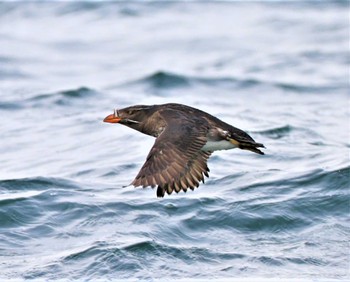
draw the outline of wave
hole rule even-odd
[[[70,180],[64,178],[44,177],[39,176],[39,177],[24,178],[14,179],[10,179],[0,180],[0,186],[2,190],[13,191],[17,191],[18,189],[22,192],[24,190],[26,191],[34,188],[37,190],[44,190],[50,188],[56,187],[69,188],[77,188],[79,185]]]
[[[161,242],[157,240],[148,239],[144,240],[140,239],[131,239],[132,242],[126,244],[103,241],[98,241],[89,246],[67,250],[72,252],[60,258],[56,263],[57,265],[69,266],[76,265],[75,276],[83,274],[91,279],[103,277],[108,279],[116,276],[120,279],[130,278],[130,272],[137,273],[137,277],[147,280],[157,278],[162,278],[162,272],[158,273],[150,273],[149,270],[157,264],[158,267],[164,267],[167,271],[172,273],[172,278],[182,278],[194,273],[197,278],[203,277],[204,279],[215,278],[218,274],[225,275],[229,277],[233,274],[240,276],[243,274],[255,273],[253,269],[248,269],[239,265],[249,265],[249,262],[254,262],[267,267],[280,267],[284,265],[290,265],[293,267],[327,266],[329,262],[327,258],[319,258],[306,255],[302,257],[293,256],[293,254],[286,255],[280,252],[274,255],[265,255],[264,252],[253,251],[254,248],[259,248],[258,242],[254,242],[254,238],[252,238],[250,243],[253,248],[251,252],[244,252],[239,248],[232,250],[218,247],[213,249],[203,246],[180,245],[169,242]],[[203,273],[201,269],[194,268],[192,264],[205,263],[212,265],[212,273],[206,272]],[[33,278],[41,275],[39,270],[29,271],[29,275]],[[48,269],[42,269],[42,273],[53,273]],[[155,260],[154,257],[162,257],[161,261]],[[51,276],[52,280],[57,277]],[[170,260],[171,264],[167,264]]]
[[[40,94],[33,97],[29,98],[29,101],[37,103],[41,101],[49,101],[54,104],[61,105],[66,105],[70,103],[71,101],[85,99],[95,95],[97,92],[94,90],[87,87],[79,87],[81,88],[74,89],[70,89],[57,92],[54,93]]]
[[[61,91],[51,93],[37,94],[27,99],[23,100],[0,102],[0,109],[7,110],[14,110],[21,109],[25,107],[49,107],[50,105],[65,106],[74,105],[86,102],[86,99],[90,99],[95,97],[99,93],[95,90],[84,86],[74,89],[69,89]]]
[[[114,270],[108,273],[118,273],[118,278],[125,278],[130,277],[130,271],[133,270],[148,276],[147,272],[143,273],[147,268],[153,264],[153,258],[155,255],[173,261],[177,261],[177,265],[169,266],[176,268],[191,263],[191,261],[202,262],[209,262],[216,263],[220,260],[241,260],[247,257],[243,254],[232,252],[214,252],[205,247],[180,246],[169,243],[162,243],[158,241],[150,239],[146,240],[132,239],[130,243],[123,243],[111,244],[110,242],[96,241],[93,245],[80,250],[74,251],[61,259],[61,263],[65,264],[76,263],[79,261],[84,262],[91,261],[90,266],[85,265],[89,274],[98,277],[103,271],[104,266],[108,265]],[[174,273],[174,277],[179,277],[185,270]],[[92,262],[92,258],[98,258],[98,261]]]
[[[0,225],[5,228],[10,232],[16,233],[16,228],[22,228],[28,238],[40,236],[45,236],[56,232],[56,227],[64,224],[68,224],[79,219],[90,210],[94,210],[94,206],[83,203],[79,200],[79,196],[83,188],[76,183],[68,179],[60,178],[35,177],[31,178],[0,180]],[[25,244],[26,238],[21,239],[9,236],[17,244]]]
[[[255,184],[255,189],[248,191],[230,187],[233,197],[202,197],[170,198],[160,201],[153,198],[128,198],[120,194],[108,200],[89,195],[92,190],[86,190],[86,185],[63,178],[38,177],[0,181],[1,190],[9,196],[12,192],[13,198],[0,201],[0,224],[7,232],[4,236],[7,247],[4,252],[10,255],[15,245],[28,251],[32,251],[31,244],[38,244],[38,238],[42,238],[46,244],[39,244],[38,249],[43,261],[30,262],[34,267],[23,275],[27,278],[43,277],[54,280],[65,275],[81,277],[82,273],[91,280],[106,275],[127,278],[132,270],[141,278],[155,277],[147,269],[153,269],[162,262],[154,258],[161,257],[165,259],[164,264],[171,262],[167,269],[174,277],[193,274],[193,267],[187,268],[190,262],[202,263],[215,266],[214,275],[224,272],[228,275],[245,273],[238,265],[252,265],[252,261],[267,266],[281,266],[289,264],[293,267],[329,264],[328,260],[315,255],[293,256],[293,252],[274,254],[247,251],[246,247],[233,242],[239,240],[257,250],[263,238],[278,245],[281,240],[294,247],[293,243],[288,236],[298,234],[311,244],[320,241],[310,238],[315,229],[328,222],[324,219],[334,218],[345,221],[348,213],[347,184],[350,168],[347,166],[333,171],[317,170],[270,183],[262,182]],[[53,248],[58,251],[52,254],[52,248],[44,249],[48,242],[63,243],[64,247]],[[342,238],[348,235],[343,229],[343,225],[333,227],[334,232],[343,232]],[[242,193],[251,194],[252,197],[241,197]],[[223,184],[218,180],[214,187],[218,187]],[[319,186],[325,186],[322,193]],[[229,249],[221,242],[227,242]],[[93,186],[96,191],[102,188]],[[176,269],[182,269],[177,274]],[[201,275],[199,270],[196,275]],[[232,239],[233,244],[228,243]]]
[[[266,136],[272,139],[279,139],[284,137],[288,135],[294,130],[296,130],[296,128],[290,125],[283,125],[285,126],[276,127],[264,130],[257,132],[255,132],[265,136]]]
[[[120,86],[127,86],[146,85],[152,88],[156,88],[160,89],[165,88],[177,88],[186,87],[190,86],[191,79],[190,78],[183,75],[180,75],[169,72],[160,71],[136,80],[125,83],[124,83]]]
[[[303,139],[308,140],[308,143],[311,144],[319,146],[325,145],[324,140],[324,138],[317,132],[309,128],[299,127],[288,124],[285,125],[279,126],[278,126],[257,131],[250,131],[253,133],[257,134],[262,135],[269,138],[270,139],[275,139],[275,140],[284,138],[288,138]]]
[[[212,206],[208,206],[199,213],[185,219],[183,223],[189,231],[203,232],[208,228],[215,228],[219,230],[231,229],[245,234],[260,232],[279,234],[286,232],[299,232],[321,224],[331,218],[337,218],[346,221],[349,211],[349,195],[348,191],[350,175],[350,166],[347,165],[329,170],[319,168],[288,176],[292,173],[281,172],[275,175],[275,171],[270,173],[275,176],[273,181],[261,181],[253,183],[237,182],[237,173],[217,180],[207,182],[207,186],[221,186],[221,190],[226,190],[227,194],[236,193],[238,197],[234,199],[224,199]],[[220,209],[223,205],[226,209]]]
[[[146,87],[146,90],[159,90],[179,88],[190,88],[194,86],[203,86],[227,89],[240,89],[256,87],[273,87],[284,91],[288,91],[298,93],[327,93],[339,89],[347,88],[347,85],[327,85],[317,86],[275,82],[267,81],[251,78],[241,79],[243,78],[227,77],[203,77],[181,74],[165,71],[158,71],[139,79],[124,83],[116,87],[123,87],[142,86]]]
[[[234,78],[224,77],[201,77],[179,74],[174,73],[165,71],[159,71],[139,79],[125,83],[121,84],[122,87],[142,85],[146,86],[152,89],[161,89],[184,88],[188,88],[197,85],[216,86],[220,86],[228,88],[237,87],[247,87],[255,85],[260,83],[258,81],[249,79],[245,80],[239,80]]]
[[[9,193],[1,193],[0,196],[0,207],[5,201],[6,203],[13,202],[19,200],[31,198],[35,196],[39,195],[43,192],[39,191],[25,191],[27,192]]]
[[[17,110],[23,108],[23,105],[21,103],[15,102],[0,102],[0,109],[3,110]]]

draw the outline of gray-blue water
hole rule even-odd
[[[326,1],[308,2],[228,2],[149,2],[145,4],[134,2],[1,2],[0,7],[0,273],[1,281],[11,279],[72,280],[140,280],[205,279],[224,280],[239,279],[292,278],[316,281],[328,279],[349,280],[349,167],[349,2]],[[127,186],[139,171],[155,139],[122,126],[103,123],[102,119],[116,108],[137,104],[182,103],[202,109],[247,132],[257,141],[266,144],[265,156],[237,150],[216,152],[209,160],[210,178],[196,190],[157,199],[154,190]]]

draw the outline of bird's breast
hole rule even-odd
[[[226,140],[212,141],[208,140],[206,144],[203,146],[201,150],[204,151],[209,151],[226,150],[236,148],[238,147],[236,146],[230,142]]]

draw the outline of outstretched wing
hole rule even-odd
[[[207,140],[208,125],[206,121],[192,116],[183,116],[179,117],[176,112],[169,110],[161,114],[166,122],[167,126],[157,139],[147,157],[146,161],[138,174],[132,183],[135,186],[151,186],[153,187],[158,186],[157,196],[162,197],[166,191],[170,195],[174,190],[178,192],[182,190],[186,192],[188,188],[193,189],[198,186],[200,181],[204,181],[204,175],[208,176],[207,160],[212,152],[205,152],[201,150]]]

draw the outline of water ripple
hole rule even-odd
[[[328,93],[336,90],[347,89],[347,85],[324,85],[316,86],[292,84],[288,83],[266,81],[259,79],[252,78],[224,77],[202,77],[178,73],[174,73],[167,71],[159,71],[142,78],[132,81],[124,83],[118,86],[123,88],[127,87],[130,88],[134,86],[145,86],[148,91],[162,90],[182,88],[190,89],[192,87],[200,85],[219,89],[240,89],[256,87],[273,87],[285,91],[290,91],[296,93]]]

